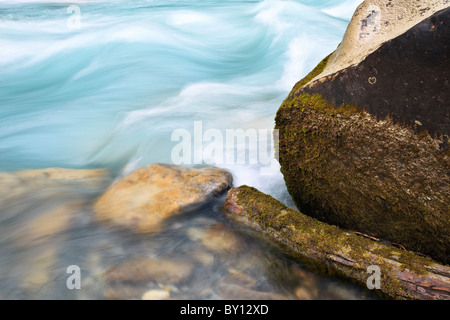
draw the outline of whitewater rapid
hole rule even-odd
[[[273,129],[276,110],[295,83],[305,75],[325,56],[334,50],[342,37],[353,11],[360,1],[179,1],[22,1],[0,1],[0,171],[47,167],[90,168],[104,167],[117,172],[127,172],[155,162],[172,163],[171,152],[177,142],[170,139],[174,130],[183,129],[193,132],[194,121],[201,121],[204,128],[212,128],[223,132],[227,129]],[[249,184],[286,201],[281,173],[269,178],[259,175],[259,165],[221,164],[233,173],[236,185]],[[73,5],[79,12],[78,27],[70,28],[75,11],[67,9]]]

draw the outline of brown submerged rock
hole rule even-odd
[[[295,294],[298,299],[301,300],[313,300],[316,298],[313,292],[303,287],[297,287],[295,290]]]
[[[61,187],[78,185],[84,188],[96,189],[105,185],[110,178],[109,172],[105,169],[77,169],[55,168],[46,168],[44,169],[34,169],[11,172],[0,172],[0,202],[15,199],[19,199],[28,193],[49,189],[53,189],[57,190]]]
[[[224,280],[226,283],[240,285],[248,288],[252,288],[257,284],[257,280],[247,274],[235,269],[229,269],[228,271],[228,275],[226,276]]]
[[[94,209],[99,221],[108,221],[116,225],[126,227],[139,232],[152,232],[160,229],[164,220],[172,216],[191,210],[204,202],[210,197],[225,191],[231,186],[232,176],[228,171],[214,167],[206,168],[192,168],[181,166],[156,163],[140,169],[122,178],[111,185],[95,204]]]
[[[150,290],[139,287],[121,284],[122,285],[118,285],[109,287],[103,292],[103,296],[107,299],[112,300],[135,300],[139,299],[146,300],[165,300],[170,298],[170,291],[161,289],[154,289]]]
[[[170,298],[170,292],[165,290],[160,289],[156,289],[154,290],[150,290],[146,292],[143,294],[141,299],[144,300],[166,300]]]
[[[184,281],[188,279],[194,270],[194,264],[190,261],[175,259],[164,258],[160,259],[136,259],[124,262],[113,267],[101,275],[106,281],[133,282],[149,281],[152,280],[161,283],[167,283],[176,284]]]
[[[136,299],[140,298],[144,290],[140,288],[134,286],[126,285],[120,284],[122,285],[113,286],[106,288],[103,293],[104,298],[111,300],[125,300]]]
[[[288,298],[280,294],[272,292],[263,292],[250,289],[241,286],[236,284],[221,283],[218,288],[217,292],[223,299],[228,300],[289,300]]]
[[[17,243],[23,246],[32,247],[43,243],[46,239],[65,232],[71,225],[71,221],[76,214],[80,210],[82,203],[69,203],[58,206],[48,211],[29,221],[24,229],[15,236],[15,239]]]
[[[37,248],[32,254],[21,259],[20,264],[26,267],[25,271],[21,278],[21,287],[28,290],[38,290],[43,286],[53,281],[55,277],[55,267],[57,263],[57,255],[60,248],[56,245],[52,244],[44,248]]]
[[[100,181],[106,176],[108,175],[108,171],[104,169],[78,169],[56,168],[47,168],[45,169],[34,169],[18,171],[13,173],[16,177],[22,180],[37,181],[43,180],[62,181],[70,180],[71,181],[81,181],[89,183],[95,184]]]
[[[208,249],[213,252],[222,253],[236,253],[242,251],[242,247],[240,245],[241,242],[239,236],[235,232],[228,228],[222,223],[218,223],[205,231],[202,238],[202,242],[204,246]]]

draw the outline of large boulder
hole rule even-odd
[[[279,159],[288,190],[301,211],[318,219],[346,228],[361,231],[402,245],[408,249],[426,254],[444,263],[450,263],[450,155],[449,146],[450,124],[450,3],[444,0],[436,1],[371,0],[365,2],[358,8],[338,49],[324,60],[306,77],[297,84],[277,112],[276,127],[279,131]]]
[[[165,220],[170,217],[196,208],[213,196],[226,190],[231,186],[232,176],[228,171],[214,167],[204,168],[193,168],[181,166],[155,163],[137,170],[113,183],[97,201],[94,207],[97,218],[101,221],[108,221],[115,225],[129,228],[138,232],[152,232],[160,230]]]

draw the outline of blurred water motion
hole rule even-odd
[[[67,29],[67,4],[61,1],[1,1],[0,9],[0,299],[140,299],[144,294],[183,299],[270,298],[303,299],[370,299],[361,289],[334,279],[316,275],[286,257],[280,249],[262,237],[229,223],[220,212],[223,196],[213,200],[194,212],[174,218],[157,234],[141,235],[96,222],[91,205],[115,178],[154,162],[171,163],[171,152],[176,142],[170,140],[174,129],[193,130],[194,121],[202,121],[205,129],[212,128],[221,131],[240,128],[272,129],[275,112],[294,84],[337,46],[343,35],[351,13],[358,3],[354,0],[254,1],[114,1],[74,2],[80,9],[80,29]],[[290,202],[281,173],[268,177],[259,174],[259,165],[223,165],[232,172],[235,185],[252,185],[286,203]],[[75,264],[81,269],[81,290],[69,290],[67,268]],[[156,265],[164,265],[168,272],[165,276],[152,273]],[[170,277],[171,272],[184,275],[183,279]],[[137,271],[131,274],[120,272],[129,268]]]

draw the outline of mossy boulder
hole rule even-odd
[[[297,206],[303,213],[344,228],[360,231],[393,242],[400,243],[409,250],[420,252],[446,264],[450,263],[450,154],[449,150],[450,110],[450,89],[448,81],[450,77],[450,9],[446,8],[433,14],[397,37],[387,40],[358,63],[330,74],[327,70],[336,70],[332,65],[336,61],[337,53],[342,54],[343,48],[339,48],[302,81],[297,84],[278,110],[276,117],[276,127],[279,131],[279,159],[287,187]]]

